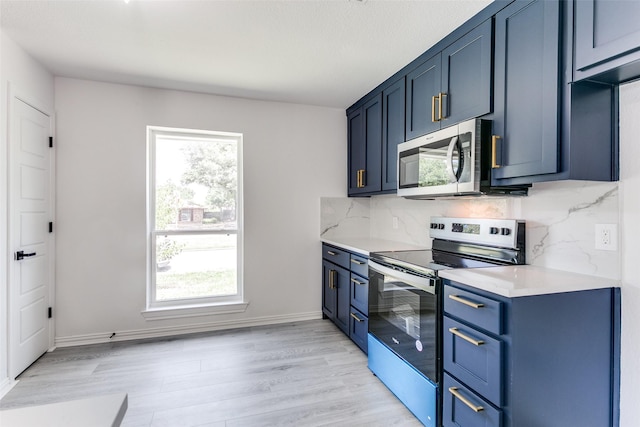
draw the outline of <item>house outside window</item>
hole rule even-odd
[[[241,302],[243,298],[242,273],[242,134],[192,130],[149,126],[148,133],[148,221],[149,261],[147,303],[148,308],[175,308]]]

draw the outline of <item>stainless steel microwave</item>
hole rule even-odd
[[[473,119],[411,140],[398,145],[398,184],[397,195],[409,198],[432,198],[440,196],[455,196],[489,194],[513,194],[526,195],[528,186],[508,187],[490,187],[490,175],[491,167],[490,160],[491,120]]]

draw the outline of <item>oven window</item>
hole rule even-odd
[[[399,356],[434,382],[437,383],[438,379],[436,362],[439,351],[437,313],[437,296],[391,277],[382,274],[370,268],[369,273],[369,332],[393,351]]]

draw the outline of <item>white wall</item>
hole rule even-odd
[[[621,115],[620,119],[621,165],[620,204],[621,228],[622,288],[621,393],[621,427],[634,427],[638,425],[637,404],[640,400],[640,335],[639,329],[640,325],[640,167],[640,82],[621,86],[620,94]]]
[[[276,322],[321,316],[320,249],[318,242],[320,195],[332,194],[343,196],[346,188],[346,118],[343,110],[241,99],[62,78],[55,78],[57,124],[57,290],[56,307],[57,319],[56,342],[69,344],[106,339],[113,331],[119,336],[139,336],[149,333],[188,330],[194,328]],[[250,303],[245,313],[172,320],[145,320],[140,313],[145,308],[146,248],[145,222],[146,174],[146,125],[235,132],[244,134],[245,260],[244,279],[245,299]]]
[[[6,300],[8,302],[7,263],[3,260],[10,260],[10,256],[7,252],[7,223],[7,178],[8,130],[9,83],[13,95],[18,93],[32,103],[49,112],[53,111],[54,88],[52,75],[36,62],[0,30],[0,243],[0,261],[0,292],[0,397],[2,393],[2,389],[7,379],[7,345],[8,325]]]

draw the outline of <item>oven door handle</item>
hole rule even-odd
[[[399,271],[393,269],[382,265],[370,259],[368,262],[370,269],[379,273],[385,276],[394,278],[400,281],[411,285],[419,289],[432,294],[436,294],[435,278],[428,278]]]

